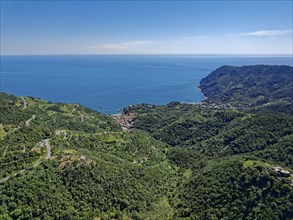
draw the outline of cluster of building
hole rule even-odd
[[[238,105],[233,103],[233,105],[229,103],[213,102],[208,102],[202,101],[204,102],[200,102],[193,104],[197,107],[209,109],[223,110],[224,109],[243,109],[251,107],[248,104],[247,106],[243,104],[238,104]]]
[[[129,113],[125,114],[120,114],[112,115],[112,116],[115,120],[117,124],[118,124],[122,127],[123,131],[128,132],[133,128],[133,119],[135,115],[134,113]]]
[[[235,109],[235,107],[234,107],[229,103],[214,103],[202,102],[198,102],[200,103],[197,103],[194,105],[202,108],[213,109]]]

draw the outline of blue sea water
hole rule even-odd
[[[196,88],[202,78],[206,76],[215,69],[223,65],[231,65],[276,64],[293,65],[292,57],[288,56],[281,56],[277,57],[269,56],[265,57],[255,56],[229,56],[157,55],[120,55],[49,55],[47,56],[1,56],[1,92],[24,96],[33,96],[55,102],[76,103],[81,103],[81,104],[106,114],[112,114],[129,105],[139,103],[166,104],[172,101],[178,101],[191,103],[201,101],[203,97]]]

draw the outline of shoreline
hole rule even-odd
[[[203,101],[207,99],[208,99],[208,97],[204,95],[202,91],[199,86],[201,85],[199,83],[196,87],[196,90],[201,94],[204,99]]]
[[[118,113],[114,114],[108,114],[108,116],[113,116],[111,117],[120,116],[124,113]]]
[[[5,93],[3,94],[11,95],[17,97],[26,98],[30,98],[43,100],[49,103],[55,103],[70,104],[75,105],[73,104],[81,105],[85,107],[93,110],[106,116],[113,117],[118,117],[125,114],[123,112],[117,113],[104,113],[99,110],[101,109],[91,108],[93,107],[84,106],[83,104],[71,102],[70,103],[59,101],[52,101],[48,99],[42,97],[32,96],[21,96],[14,94],[9,93],[2,91],[0,91],[0,93]],[[205,100],[209,98],[205,96],[202,92],[200,88],[199,89],[200,84],[199,84],[195,86],[195,88],[200,94],[203,98],[204,99],[196,102],[190,102],[178,101],[174,100],[169,102],[169,103],[173,102],[177,102],[189,104],[197,104],[205,101]],[[138,105],[143,103],[137,103],[133,105]],[[168,103],[164,104],[158,104],[161,105],[167,105]],[[132,105],[130,105],[123,107],[125,108]],[[153,105],[158,105],[156,104],[150,104]]]

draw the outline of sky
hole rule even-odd
[[[284,1],[280,0],[270,1],[208,1],[91,1],[15,1],[1,0],[1,55],[52,54],[265,54],[269,55],[276,54],[293,54],[293,23],[292,13],[293,7],[293,1]]]

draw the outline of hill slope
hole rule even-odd
[[[122,132],[121,128],[115,124],[113,119],[79,105],[73,104],[50,103],[39,99],[24,97],[16,97],[1,93],[0,97],[1,115],[0,120],[1,130],[0,153],[0,219],[91,219],[101,217],[105,219],[120,218],[145,219],[155,219],[155,216],[159,216],[163,219],[172,214],[172,209],[169,203],[169,197],[175,185],[176,173],[168,161],[164,153],[166,145],[154,139],[142,131],[137,131],[130,134]],[[50,144],[53,156],[49,156],[44,144],[45,139]]]
[[[200,81],[199,87],[205,96],[207,96],[211,101],[220,102],[239,103],[249,105],[259,105],[283,100],[292,103],[293,95],[293,67],[289,66],[254,65],[256,66],[244,66],[240,67],[228,66],[223,66],[217,69]]]
[[[183,104],[175,102],[162,106],[143,104],[124,108],[124,114],[132,113],[130,118],[135,118],[126,124],[134,126],[129,133],[122,130],[111,117],[106,116],[77,104],[53,103],[30,97],[14,97],[0,92],[0,219],[150,219],[178,219],[182,220],[201,219],[293,219],[293,149],[292,145],[293,135],[293,116],[266,111],[259,112],[251,109],[244,110],[215,106],[211,104]],[[266,89],[266,97],[274,101],[276,106],[280,106],[280,100],[290,102],[288,95],[276,96],[275,90]],[[243,93],[239,100],[243,103],[258,104],[254,98]],[[215,93],[215,98],[228,97],[224,91]],[[223,82],[219,87],[228,88]],[[213,84],[208,86],[213,91]],[[266,82],[263,87],[269,86]]]

